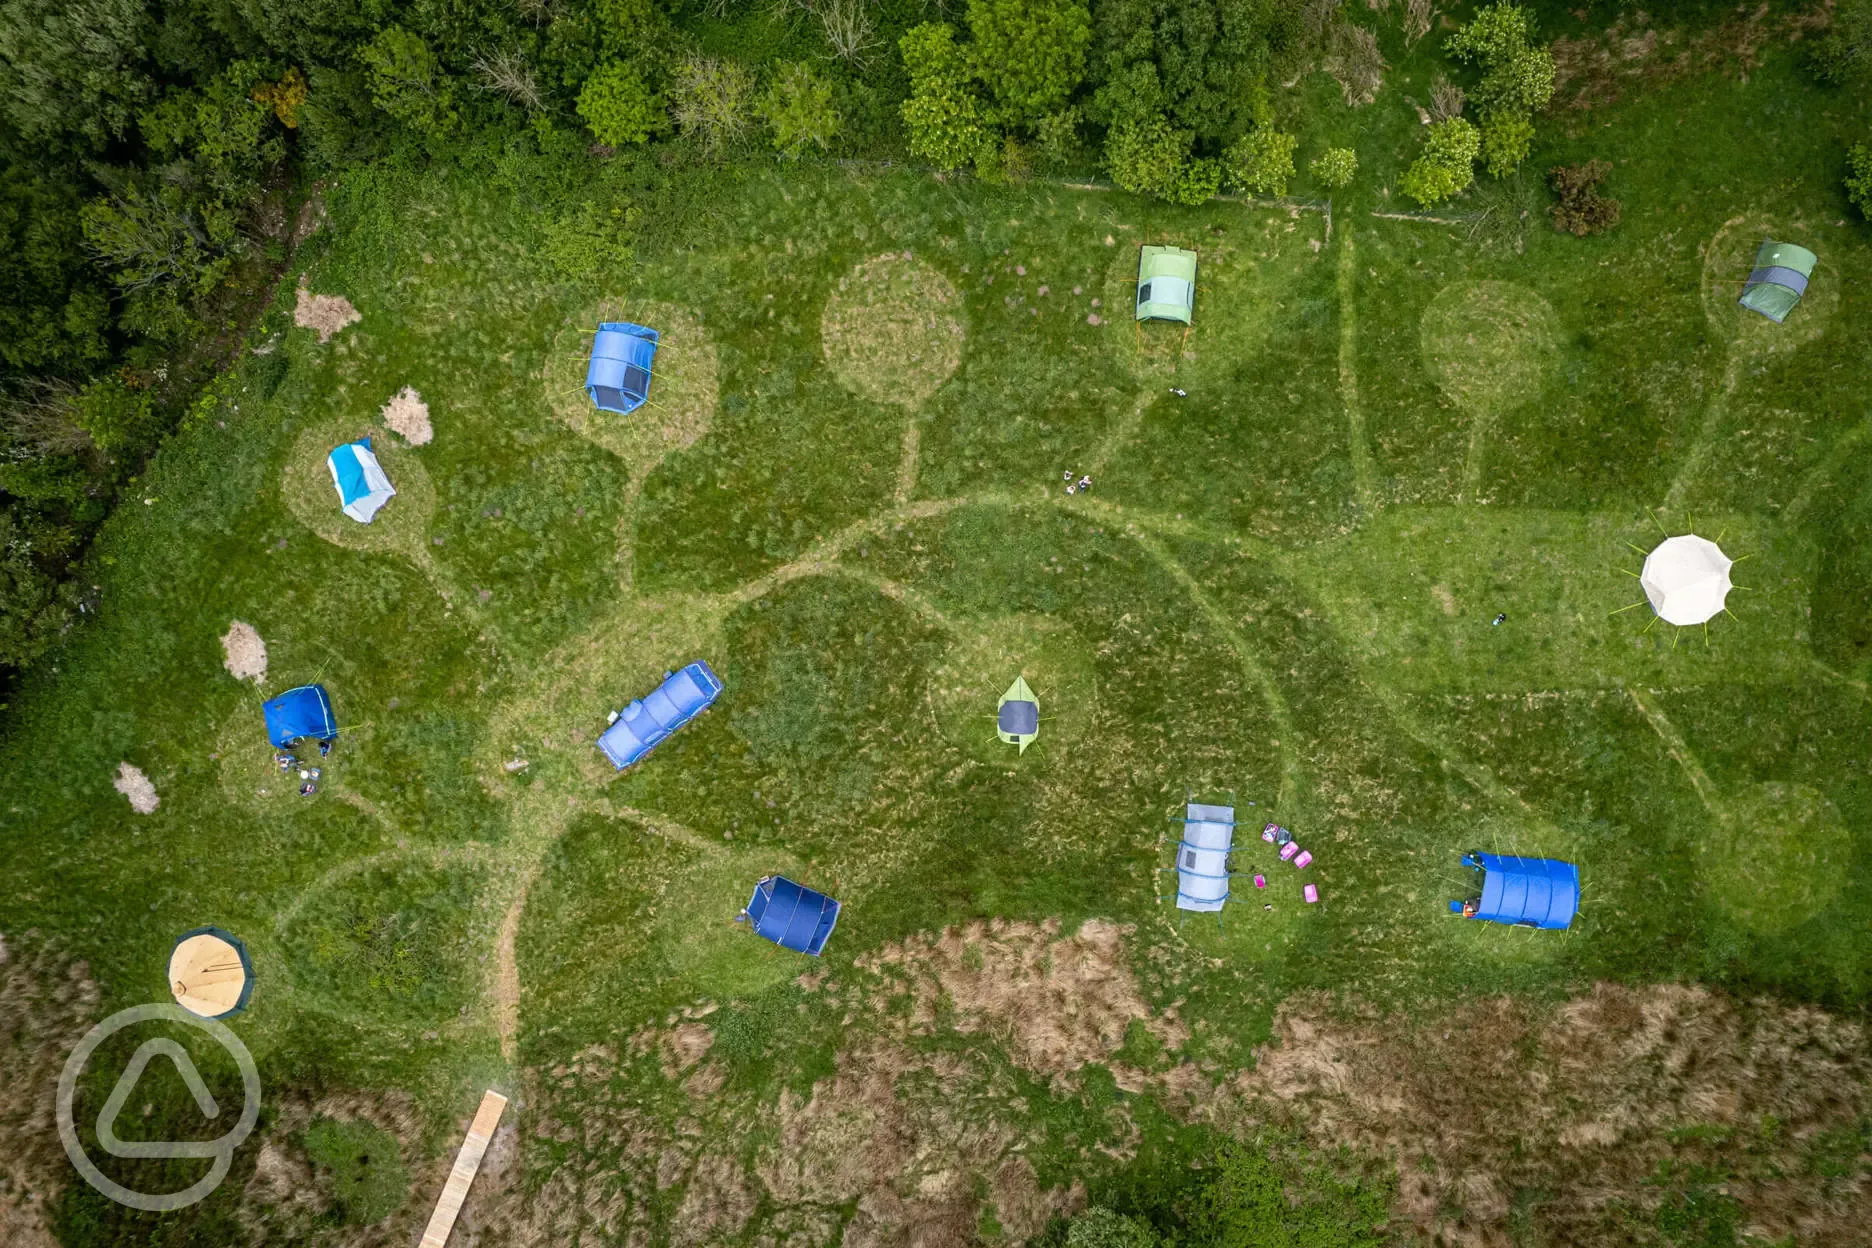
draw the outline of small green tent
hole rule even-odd
[[[1039,716],[1037,698],[1022,676],[1018,676],[1001,698],[997,714],[997,735],[1002,742],[1017,745],[1020,754],[1037,739]]]
[[[1801,246],[1769,240],[1761,246],[1738,303],[1781,324],[1798,304],[1804,294],[1817,261],[1816,254]]]
[[[1141,248],[1135,317],[1139,322],[1155,319],[1167,320],[1189,325],[1192,321],[1197,265],[1197,253],[1172,246],[1145,245]]]

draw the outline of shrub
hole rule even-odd
[[[1030,128],[1063,105],[1084,76],[1087,49],[1092,39],[1091,16],[1085,0],[969,0],[967,15],[973,41],[970,48],[973,70],[992,95],[1005,122]]]
[[[40,655],[65,626],[77,597],[72,585],[61,585],[35,561],[35,545],[25,528],[16,521],[13,508],[0,508],[0,666],[24,666]]]
[[[1358,170],[1358,160],[1354,150],[1347,148],[1332,148],[1313,159],[1309,164],[1309,171],[1315,180],[1328,189],[1337,190],[1349,186],[1355,178]]]
[[[1105,146],[1105,162],[1114,182],[1124,190],[1160,198],[1171,198],[1183,176],[1194,136],[1191,132],[1174,128],[1165,116],[1158,115],[1138,120],[1126,119],[1110,127]]]
[[[809,144],[815,144],[822,150],[828,149],[839,130],[841,118],[834,104],[832,86],[805,64],[796,62],[781,67],[757,106],[757,112],[771,129],[773,148],[789,156],[796,156]]]
[[[1066,1248],[1157,1248],[1161,1241],[1160,1236],[1148,1222],[1120,1214],[1106,1208],[1094,1206],[1074,1217],[1069,1224],[1065,1240]]]
[[[906,32],[899,44],[913,92],[900,108],[912,153],[943,169],[955,169],[980,163],[1000,145],[979,98],[969,89],[967,56],[954,40],[954,29],[946,24],[926,22]]]
[[[576,105],[577,111],[599,142],[612,146],[642,144],[664,127],[665,119],[659,101],[646,84],[636,68],[613,60],[601,66],[585,81]]]
[[[1480,128],[1481,150],[1487,170],[1493,177],[1500,178],[1509,175],[1524,162],[1530,152],[1534,131],[1532,121],[1518,113],[1494,112],[1485,117]]]
[[[1285,194],[1288,181],[1295,173],[1293,155],[1297,145],[1297,137],[1268,127],[1253,130],[1232,145],[1223,156],[1229,183],[1239,189],[1254,193],[1278,196]]]
[[[1593,160],[1581,165],[1555,167],[1548,172],[1548,184],[1559,201],[1548,209],[1557,229],[1581,237],[1611,229],[1619,222],[1621,210],[1620,202],[1599,194],[1598,185],[1613,168],[1609,162]]]
[[[110,454],[139,445],[155,433],[154,405],[148,390],[134,390],[113,376],[89,383],[78,393],[71,409],[71,419],[100,451]]]
[[[1473,125],[1461,118],[1453,118],[1429,127],[1422,153],[1399,180],[1399,189],[1426,208],[1443,202],[1462,192],[1473,180],[1473,163],[1480,151],[1480,134]]]
[[[1223,168],[1221,162],[1211,159],[1197,159],[1186,164],[1166,198],[1175,203],[1192,206],[1199,205],[1213,198],[1220,191],[1223,178]]]
[[[1070,106],[1042,118],[1037,125],[1035,145],[1040,163],[1046,168],[1059,169],[1072,165],[1081,155],[1079,128],[1080,114],[1077,108]]]
[[[678,66],[670,86],[671,111],[681,133],[698,139],[706,153],[715,154],[744,135],[750,120],[755,78],[737,61],[690,56]]]
[[[627,270],[632,262],[635,230],[639,214],[634,207],[589,201],[548,219],[544,227],[543,249],[547,257],[564,276],[575,281],[599,279]]]
[[[1819,77],[1832,84],[1843,86],[1858,82],[1872,82],[1872,0],[1840,0],[1833,14],[1828,32],[1816,45],[1812,54],[1812,63]]]
[[[1848,173],[1844,183],[1851,203],[1857,206],[1868,220],[1872,220],[1872,144],[1859,144],[1852,148],[1848,155]]]

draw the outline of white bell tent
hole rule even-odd
[[[1723,611],[1732,585],[1729,573],[1733,563],[1713,541],[1691,534],[1669,537],[1648,553],[1639,579],[1655,614],[1669,624],[1683,626],[1702,624]]]

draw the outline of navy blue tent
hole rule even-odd
[[[757,934],[787,949],[818,956],[832,932],[840,910],[840,903],[820,893],[780,876],[767,876],[758,882],[744,913]]]
[[[1578,909],[1580,893],[1579,874],[1576,865],[1555,860],[1476,852],[1463,857],[1462,863],[1484,873],[1480,898],[1467,902],[1452,900],[1449,904],[1452,913],[1504,924],[1559,930],[1567,929]]]
[[[625,322],[602,322],[594,338],[585,387],[597,409],[627,415],[646,401],[652,376],[652,366],[659,338],[658,330]]]
[[[314,684],[290,689],[263,704],[263,712],[270,741],[276,748],[283,748],[302,738],[329,740],[336,737],[337,729],[328,694],[321,685]]]

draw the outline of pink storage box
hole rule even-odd
[[[1293,863],[1297,869],[1305,869],[1313,860],[1313,855],[1308,851],[1302,851],[1294,858]]]
[[[1261,835],[1263,842],[1272,843],[1276,840],[1276,834],[1279,826],[1273,823],[1269,823],[1264,826]]]
[[[1256,889],[1265,889],[1267,886],[1265,876],[1257,873],[1253,878]]]
[[[1281,848],[1279,856],[1282,861],[1286,861],[1290,860],[1300,851],[1296,842],[1290,842]]]
[[[1319,899],[1318,887],[1310,882],[1303,887],[1303,894],[1305,901],[1309,904],[1316,903]]]

